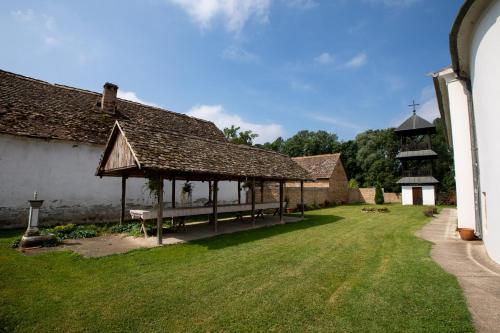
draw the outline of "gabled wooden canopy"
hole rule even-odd
[[[157,176],[195,181],[216,180],[244,180],[248,179],[271,180],[304,180],[310,178],[309,173],[287,156],[276,152],[242,145],[197,137],[156,127],[148,127],[118,120],[112,130],[97,170],[96,176],[118,176],[147,178]]]

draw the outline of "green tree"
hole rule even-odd
[[[317,155],[334,153],[340,150],[340,143],[336,134],[320,130],[315,132],[314,131],[302,130],[297,133],[293,136],[285,141],[282,152],[292,157]]]
[[[354,179],[359,184],[364,182],[364,180],[356,158],[358,149],[357,142],[354,140],[349,140],[341,143],[340,148],[341,157],[343,165],[347,175],[348,179]]]
[[[400,177],[400,162],[395,158],[399,149],[399,143],[393,128],[381,130],[369,130],[356,136],[356,141],[358,148],[356,156],[356,161],[361,173],[361,183],[363,187],[373,187],[378,183],[390,192],[399,192],[401,187],[397,185],[397,181]]]
[[[356,179],[352,178],[353,179],[350,179],[348,184],[349,188],[354,189],[355,189],[359,188],[359,184]]]
[[[440,118],[436,118],[433,123],[436,127],[436,134],[432,136],[431,142],[433,150],[438,154],[438,158],[434,161],[433,170],[434,177],[440,181],[437,187],[439,192],[455,192],[455,178],[454,167],[453,152],[447,143],[446,134],[442,119]]]
[[[253,140],[258,137],[258,134],[254,133],[250,130],[244,131],[240,131],[240,127],[236,127],[235,125],[230,125],[232,126],[228,128],[224,128],[223,132],[227,140],[234,143],[239,144],[244,144],[252,146],[253,144]]]
[[[272,150],[278,152],[283,152],[285,141],[282,137],[278,137],[275,141],[271,142],[267,142],[263,144],[256,144],[256,146],[262,148]]]
[[[382,188],[380,184],[381,183],[377,183],[375,191],[375,202],[377,205],[381,205],[384,204],[384,196]]]

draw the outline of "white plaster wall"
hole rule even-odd
[[[413,187],[422,187],[422,193],[423,205],[435,205],[435,193],[434,186],[430,185],[426,185],[424,186],[402,186],[402,204],[405,205],[413,205]]]
[[[8,135],[0,135],[0,227],[11,225],[25,225],[27,221],[28,200],[32,198],[34,190],[39,193],[39,198],[45,200],[41,210],[41,223],[80,222],[96,222],[108,220],[115,220],[119,218],[121,194],[121,178],[109,177],[98,178],[94,175],[104,146],[80,144],[73,142],[57,140],[47,140]],[[128,208],[147,207],[153,203],[144,185],[146,180],[129,178],[127,182],[126,200]],[[237,182],[220,182],[219,201],[233,201],[237,199]],[[196,182],[193,193],[193,199],[208,198],[208,183]],[[168,180],[165,184],[165,202],[171,202],[171,184]],[[183,182],[179,180],[176,185],[177,192],[176,201],[180,202],[180,194]],[[242,190],[243,201],[245,196]]]
[[[470,228],[475,229],[474,185],[473,180],[472,153],[471,142],[470,123],[468,105],[468,99],[464,82],[457,80],[453,75],[446,77],[449,100],[451,124],[452,126],[452,135],[454,147],[455,181],[456,179],[457,212],[458,226],[462,228]]]
[[[405,205],[413,205],[412,187],[410,186],[402,186],[402,204]]]
[[[482,201],[487,214],[483,220],[483,238],[487,251],[492,259],[500,264],[500,171],[499,136],[500,106],[499,102],[500,92],[500,0],[495,0],[483,17],[478,21],[474,32],[470,51],[471,59],[471,76],[478,145],[481,191]]]
[[[431,206],[435,205],[435,187],[431,185],[422,186],[423,205],[426,205]]]

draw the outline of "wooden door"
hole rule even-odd
[[[416,205],[423,205],[423,200],[422,187],[413,187],[412,190],[413,200],[413,204]]]

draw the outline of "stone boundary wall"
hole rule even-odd
[[[304,203],[309,206],[314,205],[321,205],[325,203],[331,195],[328,187],[308,187],[304,186]],[[288,187],[284,187],[284,200],[288,202],[287,208],[297,208],[300,203],[300,187]],[[279,186],[264,186],[264,202],[279,202]],[[260,187],[256,187],[255,195],[256,203],[261,203],[261,196]],[[251,193],[248,189],[246,193],[246,199],[249,204],[251,201]]]
[[[375,204],[375,192],[376,192],[375,188],[364,188],[354,189],[350,188],[349,191],[349,203],[360,203]],[[388,192],[384,192],[384,199],[385,203],[401,203],[401,194],[397,193]]]

